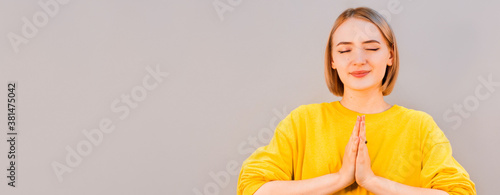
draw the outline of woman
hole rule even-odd
[[[280,122],[269,145],[259,148],[243,163],[238,182],[238,194],[476,194],[475,185],[464,168],[452,156],[451,145],[432,117],[424,112],[386,103],[382,97],[390,94],[397,78],[399,65],[397,45],[392,29],[381,15],[369,8],[361,7],[354,9],[347,9],[337,19],[330,33],[325,55],[325,76],[328,87],[333,94],[342,97],[340,101],[299,106]]]

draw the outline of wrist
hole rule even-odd
[[[339,172],[335,173],[331,173],[334,175],[339,179],[336,180],[336,184],[337,183],[343,188],[345,188],[350,185],[354,183],[356,181],[351,177],[346,176],[348,175],[342,174]]]
[[[363,182],[359,183],[360,186],[368,190],[369,191],[371,190],[369,189],[376,188],[377,184],[379,183],[379,179],[380,179],[378,176],[374,175],[371,176],[366,178]]]

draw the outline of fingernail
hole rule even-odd
[[[357,116],[357,120],[359,120],[359,116]]]

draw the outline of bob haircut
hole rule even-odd
[[[353,18],[364,20],[374,24],[385,39],[385,40],[390,51],[392,52],[393,62],[391,66],[387,66],[385,74],[382,80],[381,89],[383,95],[385,96],[391,93],[395,85],[397,79],[399,68],[399,59],[396,39],[392,29],[382,15],[370,8],[364,7],[360,7],[356,8],[349,8],[339,15],[334,24],[329,36],[325,54],[325,79],[330,92],[337,96],[343,96],[344,90],[344,85],[340,79],[337,70],[331,67],[333,60],[332,53],[333,39],[333,35],[337,28],[348,19]]]

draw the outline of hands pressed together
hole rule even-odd
[[[358,116],[357,120],[350,138],[348,144],[346,145],[345,152],[343,158],[343,162],[342,166],[339,171],[342,179],[348,185],[352,184],[355,180],[357,184],[361,186],[365,186],[370,180],[376,177],[371,168],[371,161],[368,153],[368,149],[366,143],[365,116]]]

